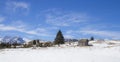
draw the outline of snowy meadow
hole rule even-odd
[[[108,41],[100,43],[98,42],[94,42],[94,41],[90,43],[94,45],[92,46],[84,46],[82,47],[78,46],[74,46],[73,48],[73,44],[71,45],[66,44],[62,45],[59,48],[58,46],[52,47],[47,47],[43,48],[39,47],[35,49],[31,48],[21,48],[13,49],[15,48],[7,49],[1,49],[0,52],[0,62],[120,62],[120,42],[118,41],[109,41],[108,43]],[[113,44],[108,44],[110,43],[115,43]]]

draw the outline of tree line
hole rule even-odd
[[[61,46],[59,45],[64,44],[65,44],[65,40],[63,35],[60,29],[57,33],[55,38],[53,42],[46,42],[40,43],[39,40],[33,40],[30,42],[28,43],[30,44],[19,44],[15,43],[11,44],[7,43],[0,43],[0,48],[12,48],[10,47],[16,48],[16,46],[24,45],[21,47],[25,47],[25,48],[29,47],[33,47],[33,45],[36,45],[38,47],[49,47],[55,45]],[[94,37],[91,37],[90,40],[94,40]]]

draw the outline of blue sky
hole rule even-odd
[[[35,39],[50,40],[54,40],[55,37],[57,32],[60,29],[62,31],[65,38],[74,38],[78,39],[83,38],[89,38],[92,36],[93,36],[98,39],[120,39],[120,16],[120,0],[0,0],[0,37],[9,36],[19,36],[28,39]]]

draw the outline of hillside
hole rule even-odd
[[[0,62],[119,62],[120,60],[120,42],[118,41],[111,41],[99,42],[91,41],[91,45],[92,44],[94,45],[90,47],[79,47],[73,46],[75,47],[65,44],[67,45],[62,45],[61,47],[57,47],[56,45],[56,47],[40,48],[32,49],[34,48],[28,48],[12,49],[8,49],[0,50]]]

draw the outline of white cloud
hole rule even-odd
[[[6,8],[7,12],[14,12],[14,13],[18,11],[24,11],[24,13],[27,13],[29,11],[29,7],[30,5],[28,3],[24,2],[11,1],[7,1],[6,4]]]
[[[69,30],[65,33],[67,34],[75,36],[74,38],[77,36],[75,35],[79,35],[79,34],[83,36],[83,35],[88,36],[86,35],[91,35],[99,37],[108,38],[115,39],[119,39],[120,38],[119,34],[120,36],[120,32],[118,31],[112,31],[104,30],[100,30],[96,28],[97,29],[93,29],[89,28],[88,30],[88,28],[84,29],[86,28],[79,30]]]
[[[50,33],[49,32],[46,28],[35,28],[33,29],[29,27],[31,26],[25,25],[26,24],[21,21],[16,21],[18,22],[15,22],[11,24],[7,25],[3,24],[0,24],[0,31],[16,31],[24,33],[31,35],[44,36],[53,36],[49,34],[52,34]]]
[[[76,31],[76,32],[81,34],[82,33],[84,35],[94,35],[107,38],[112,38],[110,39],[116,38],[120,38],[119,34],[120,36],[120,32],[118,31],[109,30],[108,28],[109,27],[103,24],[94,24],[92,25],[90,24],[86,26],[81,28],[81,29]],[[112,26],[111,25],[111,27],[112,27]]]
[[[65,33],[67,34],[71,34],[75,31],[72,30],[69,30]]]
[[[87,21],[90,20],[90,16],[89,18],[86,14],[74,12],[65,11],[67,12],[63,11],[57,10],[49,10],[45,12],[45,15],[46,21],[49,25],[50,24],[57,26],[70,26],[76,24],[82,23]]]
[[[37,28],[33,30],[25,30],[22,32],[29,34],[40,36],[53,36],[51,35],[50,35],[49,31],[48,31],[44,28]],[[39,29],[39,30],[38,31],[38,29]]]
[[[84,37],[91,35],[91,36],[95,36],[105,38],[107,38],[111,39],[109,38],[114,39],[119,39],[120,38],[119,34],[120,36],[120,32],[115,30],[109,30],[107,26],[106,28],[106,25],[98,24],[94,25],[93,23],[93,25],[89,25],[82,27],[77,28],[79,29],[74,30],[70,29],[72,30],[68,30],[64,33],[68,36],[66,37],[70,37],[74,36],[74,38],[78,36],[79,37],[81,37],[77,35],[86,36]]]
[[[27,3],[23,2],[12,2],[14,6],[15,5],[16,8],[21,8],[30,9],[27,7],[29,7]]]
[[[0,16],[0,22],[1,22],[5,21],[5,17]]]
[[[9,30],[7,31],[12,30],[19,30],[17,28],[10,26],[5,26],[4,24],[0,24],[0,30],[5,31]]]
[[[75,36],[79,35],[77,31],[78,30],[68,30],[64,33],[65,35],[64,36],[65,38],[69,38],[73,39],[74,38],[78,38]]]
[[[87,30],[83,31],[79,31],[85,35],[90,35],[88,34],[96,35],[102,37],[108,37],[109,39],[109,37],[113,39],[116,38],[120,38],[119,34],[120,36],[119,32],[120,34],[120,32],[115,31],[111,31],[99,30]]]
[[[23,22],[21,21],[23,20],[18,20],[16,21],[12,21],[10,25],[9,23],[10,26],[15,26],[19,28],[24,28],[29,27],[26,25],[29,25]]]
[[[63,36],[67,39],[71,39],[76,38],[71,34],[67,34]]]

